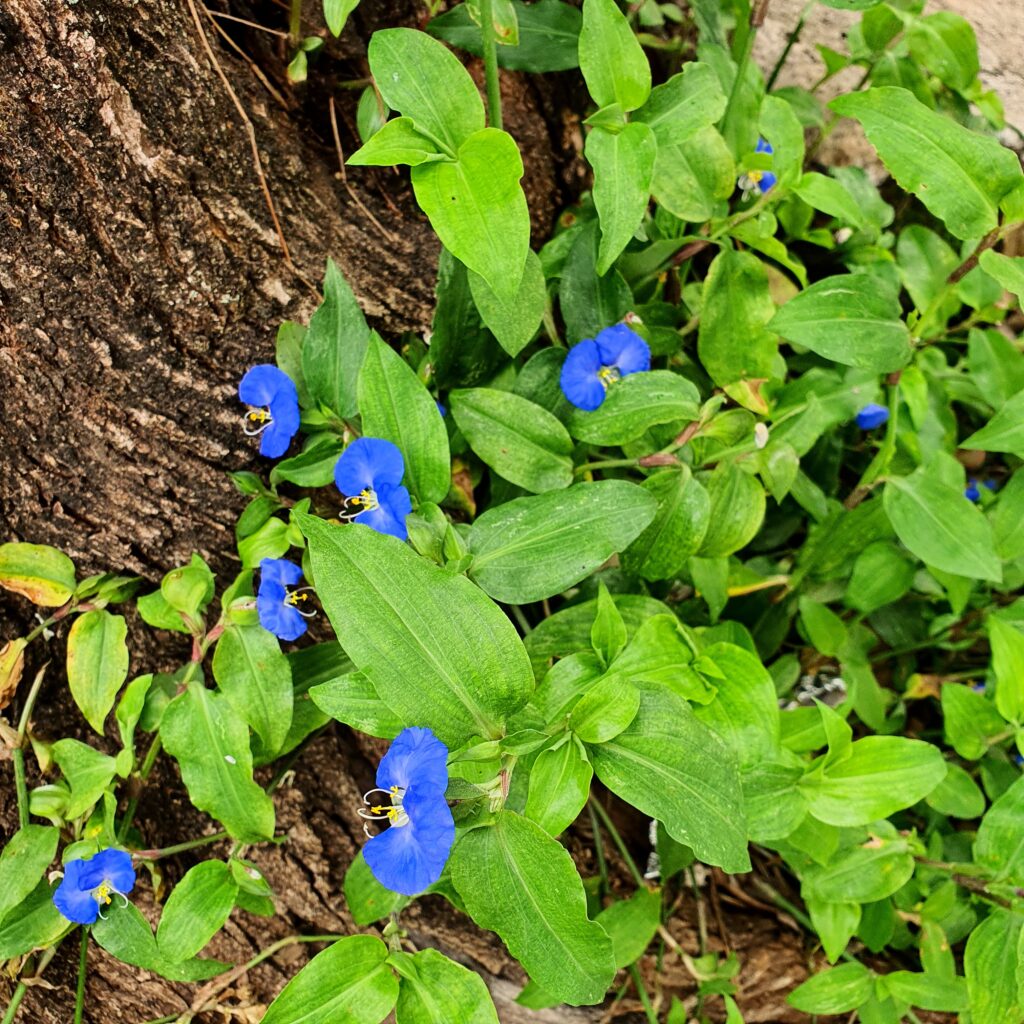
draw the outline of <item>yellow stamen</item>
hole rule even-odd
[[[111,904],[111,898],[110,893],[114,890],[110,882],[105,880],[94,890],[93,895],[98,903]]]

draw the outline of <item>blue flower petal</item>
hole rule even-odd
[[[261,583],[265,584],[269,582],[283,586],[295,585],[303,579],[303,572],[300,566],[286,559],[273,559],[267,558],[261,560],[259,567],[261,575]]]
[[[404,473],[404,460],[400,451],[394,444],[383,439],[364,437],[353,441],[344,451],[336,464],[334,474],[336,486],[341,493],[348,497],[357,495],[366,488],[377,491],[385,484],[400,485]]]
[[[437,881],[444,869],[455,835],[454,823],[442,791],[432,786],[420,784],[409,788],[403,800],[403,806],[409,818],[408,824],[390,828],[363,845],[364,858],[378,882],[387,888],[404,895],[416,895]]]
[[[972,478],[969,482],[967,487],[964,492],[965,497],[972,502],[978,502],[981,496],[977,480]]]
[[[775,173],[768,171],[763,171],[757,185],[760,192],[764,195],[771,190],[777,183],[777,177]]]
[[[448,749],[428,727],[407,727],[400,732],[380,762],[376,777],[377,786],[383,789],[390,789],[393,785],[408,790],[413,783],[427,784],[444,791],[448,781],[447,761]]]
[[[859,428],[863,430],[872,430],[886,423],[889,418],[889,411],[886,406],[875,403],[870,403],[857,412],[856,421]]]
[[[601,331],[595,339],[599,350],[602,365],[616,367],[623,377],[635,373],[650,370],[650,351],[646,342],[635,332],[625,324],[616,324]]]
[[[92,890],[81,887],[81,875],[86,862],[82,860],[73,860],[65,866],[64,878],[53,895],[53,903],[61,914],[68,920],[78,924],[93,924],[98,918],[99,905],[92,895]]]
[[[406,540],[408,536],[406,517],[412,510],[411,499],[405,486],[382,485],[376,492],[379,503],[377,507],[358,515],[356,522],[369,527],[378,532],[392,536],[402,541]]]
[[[560,387],[567,400],[577,407],[585,411],[593,411],[603,403],[605,396],[605,389],[598,374],[602,364],[600,351],[596,341],[589,339],[577,343],[569,352],[562,367],[560,379]]]
[[[295,606],[286,603],[287,592],[283,586],[273,581],[262,581],[256,600],[258,617],[261,626],[282,640],[293,641],[304,635],[308,627],[306,620]]]
[[[80,878],[80,885],[90,892],[102,883],[109,882],[117,892],[126,894],[133,889],[136,879],[131,857],[127,852],[114,848],[108,848],[101,851],[84,863]]]
[[[773,154],[773,146],[763,138],[759,138],[755,151],[755,152],[762,153]]]
[[[260,435],[260,453],[267,457],[276,458],[285,453],[300,425],[300,416],[297,389],[290,377],[275,366],[268,364],[261,364],[250,369],[239,384],[239,399],[250,406],[269,408],[272,422]]]
[[[246,404],[259,407],[267,407],[276,400],[279,393],[290,385],[294,391],[294,385],[289,376],[272,364],[262,364],[253,367],[243,376],[238,389],[239,399]]]

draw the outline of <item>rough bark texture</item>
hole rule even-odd
[[[333,71],[294,91],[283,81],[284,48],[278,39],[220,22],[251,60],[230,49],[198,0],[79,0],[75,4],[4,0],[0,4],[0,369],[0,539],[51,543],[73,555],[82,574],[109,569],[142,573],[151,582],[198,549],[227,580],[232,572],[233,524],[242,504],[224,471],[260,467],[240,432],[235,387],[247,366],[272,358],[274,330],[282,318],[305,319],[313,308],[326,255],[340,263],[371,320],[387,335],[429,324],[437,245],[402,176],[391,171],[355,170],[342,182],[326,113],[328,94],[338,97],[342,144],[351,150],[356,92],[336,89],[336,80],[366,75],[364,42],[376,26],[418,22],[412,0],[365,1],[342,41],[325,47]],[[354,931],[342,894],[342,879],[361,838],[351,810],[371,776],[375,758],[339,725],[317,738],[274,799],[288,843],[251,852],[280,897],[279,916],[269,920],[237,912],[208,953],[240,963],[287,934]],[[506,123],[523,149],[534,230],[542,239],[559,207],[580,188],[578,119],[564,112],[549,81],[503,78]],[[497,941],[434,896],[419,903],[403,917],[415,944],[435,946],[480,971],[492,988],[503,1024],[645,1019],[633,994],[607,1007],[528,1012],[511,1002],[524,978]],[[807,973],[803,938],[769,910],[730,902],[723,894],[727,933],[712,926],[711,948],[732,947],[743,962],[740,1001],[748,1022],[801,1020],[782,1000]],[[130,1024],[189,1009],[198,992],[122,965],[95,949],[90,954],[86,1020],[91,1024]],[[140,806],[138,825],[155,848],[211,831],[211,823],[191,807],[173,765],[162,760]],[[232,1020],[256,1024],[265,1006],[311,952],[294,945],[211,997],[221,1008],[197,1012],[198,1024]],[[65,693],[62,629],[53,642],[34,645],[27,672],[52,659],[33,726],[41,738],[86,734]],[[22,1021],[55,1024],[70,1019],[77,955],[64,947],[23,1003]],[[182,638],[145,632],[132,622],[132,672],[173,669],[188,656]],[[653,955],[642,966],[649,981],[693,1002],[693,981],[670,955],[656,977]],[[285,4],[222,1],[216,9],[283,29]],[[0,641],[23,633],[32,616],[24,600],[0,595]],[[689,953],[697,953],[696,905],[688,898],[676,909],[669,930]],[[16,822],[11,767],[0,762],[0,832],[8,837]],[[622,822],[641,860],[646,854],[646,823],[634,818]],[[260,179],[261,167],[291,254],[286,259]],[[571,841],[585,871],[594,874],[586,832]],[[194,861],[184,855],[161,864],[172,884]],[[154,918],[153,885],[144,879],[137,889],[139,906]],[[251,122],[259,164],[229,86]],[[0,982],[0,1003],[14,987],[6,975]],[[316,3],[308,3],[307,22],[316,25]],[[628,875],[613,857],[615,878]]]

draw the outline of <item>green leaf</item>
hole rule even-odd
[[[945,739],[961,757],[970,760],[979,760],[989,749],[989,739],[1005,731],[1006,723],[993,704],[984,695],[975,692],[965,685],[946,683],[941,688],[941,703]]]
[[[977,863],[989,869],[996,880],[1009,880],[1015,883],[1024,882],[1024,777],[1013,783],[991,806],[979,826],[974,847],[974,858]]]
[[[862,367],[878,373],[892,372],[904,366],[910,358],[911,348],[909,331],[901,318],[901,309],[896,292],[883,286],[876,276],[865,274],[847,274],[828,278],[817,282],[788,301],[775,315],[768,326],[771,330],[825,358],[844,365]]]
[[[873,838],[866,843],[840,854],[825,867],[815,866],[805,872],[803,878],[803,895],[807,898],[836,903],[843,902],[865,903],[878,901],[892,895],[905,885],[914,872],[914,859],[904,838],[891,839]]]
[[[828,214],[858,228],[863,226],[863,217],[859,206],[842,183],[835,179],[815,172],[806,172],[794,187],[794,192],[805,202],[813,208]]]
[[[312,687],[309,691],[312,700],[324,713],[368,735],[392,739],[403,729],[403,723],[377,695],[370,681],[361,672],[353,672]]]
[[[186,634],[190,633],[189,628],[184,622],[180,614],[168,604],[160,589],[139,598],[136,602],[136,606],[143,621],[154,628],[169,630]]]
[[[453,155],[470,136],[484,128],[485,116],[479,90],[459,60],[441,43],[424,33],[405,28],[375,30],[370,40],[368,55],[371,72],[386,104],[412,120],[417,129],[446,145]]]
[[[414,166],[445,157],[434,141],[418,131],[411,117],[398,117],[386,122],[367,142],[347,159],[346,164],[354,166],[389,166],[400,164]]]
[[[0,925],[4,922],[10,911],[28,897],[40,882],[54,858],[60,833],[56,827],[28,824],[13,834],[0,855]]]
[[[594,411],[573,410],[569,422],[569,430],[574,437],[589,443],[608,446],[625,444],[642,436],[649,429],[658,424],[697,419],[700,395],[694,384],[679,374],[666,370],[654,370],[629,375],[611,384],[601,405]]]
[[[710,701],[693,709],[697,718],[716,732],[729,747],[742,768],[778,756],[781,740],[781,730],[777,695],[772,678],[756,656],[738,646],[728,643],[714,643],[704,649],[702,655],[716,670],[713,680],[716,696]]]
[[[261,1024],[379,1024],[392,1010],[398,997],[399,984],[387,963],[388,949],[377,936],[356,935],[340,939],[316,956],[293,977],[269,1007]]]
[[[12,542],[0,545],[0,588],[19,594],[36,604],[45,607],[59,607],[71,598],[76,586],[75,569],[72,560],[55,548],[43,545]]]
[[[429,361],[435,383],[441,389],[474,385],[491,379],[500,365],[507,362],[506,354],[489,330],[484,327],[472,296],[467,268],[446,249],[442,248],[438,263],[435,312],[432,319]]]
[[[615,133],[596,126],[591,130],[586,141],[585,154],[594,171],[593,200],[598,213],[601,233],[596,269],[599,275],[606,274],[639,228],[649,201],[657,147],[654,131],[643,122],[631,122]]]
[[[612,676],[597,682],[576,704],[570,716],[569,727],[584,743],[599,744],[612,739],[626,729],[636,716],[639,709],[640,696],[636,688],[629,683]]]
[[[533,688],[533,677],[524,647],[509,619],[472,583],[425,561],[404,544],[360,525],[333,526],[309,515],[298,520],[307,539],[319,595],[341,644],[381,697],[406,725],[430,726],[442,741],[454,748],[475,734],[489,739],[501,735],[504,718],[523,705]]]
[[[603,328],[620,321],[632,307],[633,297],[628,284],[616,269],[603,276],[596,275],[596,264],[599,241],[598,225],[592,221],[579,231],[566,259],[559,286],[559,305],[565,322],[568,341],[573,344],[585,338],[593,338]]]
[[[1019,529],[1020,524],[1024,519],[1024,471],[1018,469],[1001,491],[999,500],[991,517],[996,553],[1005,561],[1010,561],[1024,557],[1024,530]]]
[[[1022,926],[1022,917],[994,907],[985,919],[969,935],[964,954],[964,966],[969,997],[972,1024],[1006,1024],[1010,1021],[1019,1020],[1024,1012],[1015,975],[1018,968],[1018,947]]]
[[[698,343],[698,352],[701,362],[716,384],[723,386],[742,380],[756,380],[770,378],[777,351],[777,338],[773,332],[775,307],[769,292],[768,276],[764,265],[756,256],[726,248],[713,260],[704,283]]]
[[[324,18],[331,33],[337,38],[343,31],[348,18],[358,5],[359,0],[323,0],[323,6]]]
[[[848,637],[847,630],[842,620],[826,606],[805,596],[800,596],[799,601],[800,617],[809,639],[813,646],[821,653],[831,657],[837,657],[845,645]]]
[[[590,632],[591,646],[603,664],[607,666],[621,653],[628,640],[628,635],[625,623],[621,614],[603,581],[599,585],[597,603],[597,610]]]
[[[562,423],[550,412],[522,397],[509,392],[485,388],[452,390],[449,397],[452,412],[458,425],[475,453],[501,477],[534,493],[566,488],[572,483],[572,441]]]
[[[472,134],[461,143],[455,161],[425,163],[413,168],[411,177],[416,198],[444,246],[471,270],[480,275],[500,299],[510,301],[516,296],[523,276],[529,246],[530,222],[526,199],[520,184],[524,171],[518,147],[510,135],[495,128],[486,128]],[[373,40],[385,33],[378,31]]]
[[[1002,287],[1016,295],[1019,302],[1024,303],[1024,257],[1011,257],[996,252],[992,249],[986,249],[980,256],[979,263],[982,269],[993,277]]]
[[[91,933],[101,947],[121,962],[152,971],[172,980],[184,982],[200,981],[224,972],[230,965],[215,960],[194,958],[180,962],[171,961],[162,955],[148,923],[132,902],[122,905],[116,900],[107,910],[105,918],[100,918],[92,927]]]
[[[514,358],[534,337],[546,311],[548,299],[544,273],[538,256],[531,250],[527,250],[525,268],[517,291],[509,300],[499,296],[480,275],[469,271],[469,283],[473,298],[482,319],[508,355]]]
[[[468,541],[473,560],[468,573],[488,595],[502,602],[518,604],[545,599],[566,590],[600,567],[613,554],[624,550],[650,522],[655,512],[655,501],[640,488],[625,481],[610,480],[574,486],[534,497],[517,498],[487,511],[473,523]]]
[[[360,850],[345,873],[344,886],[345,899],[353,919],[357,925],[365,926],[387,917],[391,912],[399,910],[409,902],[409,898],[385,888],[375,879]]]
[[[229,625],[218,641],[212,663],[213,674],[220,690],[227,698],[239,718],[253,728],[260,738],[265,752],[270,756],[280,750],[291,726],[293,699],[291,672],[275,636],[259,625],[244,626]]]
[[[707,126],[699,129],[690,137],[675,143],[659,143],[650,190],[658,204],[680,219],[693,223],[699,223],[712,217],[721,201],[728,198],[735,189],[736,170],[732,155],[725,141],[715,128]]]
[[[102,735],[104,731],[104,722],[112,707],[117,694],[127,677],[129,662],[129,654],[126,642],[127,630],[125,619],[119,615],[113,615],[105,610],[92,610],[80,615],[75,621],[68,636],[67,669],[71,693],[86,719],[95,731]]]
[[[923,741],[891,736],[868,736],[853,743],[847,756],[807,774],[799,784],[813,815],[826,823],[841,826],[865,825],[910,806],[927,796],[942,780],[947,769],[939,748]]]
[[[643,106],[651,92],[651,73],[647,59],[626,18],[613,0],[584,0],[582,29],[579,39],[579,64],[591,96],[599,108],[617,103],[627,112]]]
[[[910,476],[888,478],[883,497],[885,511],[900,541],[914,554],[928,565],[956,575],[999,582],[1002,577],[1000,562],[994,550],[991,526],[979,509],[964,497],[959,487],[953,486],[923,467]]]
[[[15,905],[0,921],[0,960],[7,961],[36,949],[49,947],[68,929],[69,923],[56,909],[52,897],[56,887],[44,879],[39,881],[25,898]]]
[[[569,737],[558,746],[544,750],[538,755],[530,769],[528,793],[524,811],[525,816],[535,822],[551,836],[558,836],[576,819],[589,797],[593,770],[578,741]]]
[[[996,413],[987,425],[961,442],[960,448],[985,451],[1010,452],[1019,456],[1024,456],[1024,391],[1021,391],[1006,402]]]
[[[977,134],[925,106],[908,90],[892,87],[879,87],[838,97],[829,104],[838,114],[858,119],[886,167],[904,190],[911,192],[959,239],[977,239],[997,227],[999,202],[1021,182],[1022,172],[1016,156],[994,139]]]
[[[978,76],[979,68],[978,43],[973,29],[967,19],[948,11],[941,11],[911,20],[907,36],[911,57],[935,74],[943,83],[956,90],[966,90]]]
[[[929,972],[913,972],[900,970],[891,972],[884,976],[884,985],[896,999],[927,1010],[952,1012],[970,1009],[967,986],[964,979],[956,977],[944,978],[935,976]]]
[[[333,481],[334,468],[345,446],[344,441],[336,435],[319,435],[324,439],[318,443],[310,443],[301,454],[276,462],[270,473],[270,482],[275,485],[283,481],[291,482],[303,487],[321,487],[330,485]],[[257,498],[245,510],[259,509],[259,515],[263,515],[263,522],[252,526],[241,517],[236,525],[236,533],[241,540],[250,537],[269,520],[269,516],[280,507],[276,500]],[[261,507],[259,502],[266,502]]]
[[[612,941],[616,967],[620,969],[629,966],[641,957],[653,938],[661,921],[661,893],[640,887],[632,896],[624,900],[617,900],[598,914],[596,920],[607,932]]]
[[[693,137],[700,131],[716,124],[725,112],[727,100],[718,77],[709,65],[694,61],[683,64],[682,72],[673,76],[653,90],[645,103],[633,116],[633,120],[646,123],[654,130],[659,148],[679,144]]]
[[[1009,721],[1024,721],[1024,634],[1001,619],[989,615],[987,626],[992,655],[992,667],[996,682],[995,704],[1001,715]]]
[[[63,815],[69,820],[73,820],[89,812],[110,784],[116,771],[116,762],[114,758],[100,752],[74,739],[66,738],[54,743],[50,751],[53,760],[61,769],[70,786],[71,793]]]
[[[711,729],[699,722],[685,700],[662,685],[635,679],[641,698],[639,712],[627,729],[608,742],[589,749],[596,774],[608,788],[646,814],[661,820],[672,838],[691,847],[699,859],[733,873],[749,870],[743,797],[738,769],[730,751]]]
[[[765,492],[756,479],[743,471],[732,461],[720,463],[710,474],[699,474],[698,480],[708,493],[710,504],[709,524],[698,554],[704,558],[724,557],[742,548],[756,535],[764,518],[766,503]]]
[[[540,0],[527,5],[517,3],[515,7],[519,30],[518,46],[502,45],[497,48],[498,65],[509,69],[539,73],[567,70],[578,67],[578,41],[583,18],[579,10],[559,0]],[[479,57],[483,51],[480,28],[472,19],[467,4],[463,3],[430,21],[426,31]]]
[[[427,948],[413,955],[402,952],[392,954],[389,961],[400,975],[399,993],[395,1016],[397,1024],[498,1024],[498,1017],[486,985],[478,974],[449,959],[436,950]]]
[[[708,527],[710,516],[710,500],[705,490],[693,477],[689,467],[684,465],[649,477],[640,485],[658,500],[657,512],[648,526],[623,554],[623,565],[627,570],[647,580],[669,579],[681,571],[689,557],[699,549]]]
[[[873,989],[873,974],[859,962],[852,962],[814,975],[787,996],[788,1003],[804,1013],[819,1014],[832,1014],[845,1013],[858,1008],[871,997]]]
[[[171,893],[165,904],[156,933],[156,939],[160,955],[171,961],[185,961],[198,954],[225,923],[235,903],[238,887],[227,864],[221,861],[211,860],[202,862],[190,868]]]
[[[944,815],[965,820],[972,820],[981,816],[985,810],[986,803],[984,794],[970,774],[953,761],[947,763],[947,773],[941,784],[926,797],[927,804]]]
[[[207,689],[194,679],[188,685],[186,691],[168,705],[160,728],[165,748],[178,760],[182,777],[193,804],[221,822],[232,837],[245,842],[254,842],[271,838],[274,828],[274,807],[269,797],[253,780],[248,728],[236,714],[227,697]]]
[[[302,367],[307,386],[313,399],[343,419],[358,413],[356,389],[359,372],[368,343],[370,331],[360,307],[348,283],[333,260],[328,259],[324,281],[324,301],[312,315],[302,349]]]
[[[834,964],[845,950],[850,940],[856,932],[861,919],[861,906],[856,903],[829,903],[806,898],[805,901],[814,927],[822,941],[822,945],[830,964]]]
[[[162,579],[160,589],[168,605],[189,619],[196,620],[213,597],[215,588],[215,578],[205,561],[197,554],[193,554],[189,565],[177,567],[168,572]]]
[[[584,888],[569,853],[532,821],[504,809],[493,826],[478,828],[462,836],[453,849],[450,862],[452,880],[470,915],[482,927],[497,932],[511,953],[536,982],[557,999],[572,1005],[600,1003],[615,973],[612,944],[601,927],[587,918]]]
[[[387,439],[399,448],[405,460],[407,486],[420,502],[441,502],[446,496],[451,484],[450,456],[447,432],[434,400],[411,367],[377,335],[373,332],[360,375],[358,388],[359,404],[364,436]]]

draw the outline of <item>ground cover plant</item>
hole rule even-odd
[[[782,88],[750,58],[767,3],[693,4],[480,0],[435,13],[422,30],[384,27],[371,38],[352,167],[407,165],[416,200],[442,244],[431,332],[385,338],[371,328],[341,269],[328,259],[320,305],[307,324],[281,323],[274,362],[251,365],[238,382],[238,426],[264,458],[265,472],[231,474],[248,502],[234,529],[240,572],[219,581],[199,554],[154,585],[115,572],[83,578],[60,550],[21,539],[0,545],[0,585],[41,609],[38,626],[0,649],[0,676],[20,825],[0,853],[0,955],[18,978],[4,1024],[65,940],[82,951],[73,1018],[81,1022],[90,942],[123,962],[183,983],[230,977],[236,966],[200,954],[233,913],[273,916],[276,894],[246,852],[282,841],[271,796],[329,721],[382,741],[379,765],[350,814],[365,821],[366,845],[345,871],[344,898],[360,934],[301,936],[324,947],[289,981],[261,1018],[268,1024],[497,1021],[486,984],[462,963],[408,942],[402,914],[420,895],[439,896],[500,939],[528,976],[518,1001],[527,1008],[611,1003],[632,990],[647,1021],[740,1020],[736,958],[682,948],[666,928],[678,898],[715,870],[749,880],[802,924],[828,964],[787,996],[801,1012],[888,1023],[944,1013],[978,1024],[1024,1020],[1024,808],[1020,730],[1024,717],[1024,357],[1018,340],[1024,264],[1014,248],[1024,217],[1024,176],[1017,155],[999,141],[1001,105],[978,81],[977,43],[967,21],[913,2],[826,1],[863,12],[844,53],[825,52],[826,80],[852,64],[863,69],[862,86],[823,105],[813,90]],[[499,66],[541,75],[578,69],[588,97],[580,114],[593,185],[534,249],[517,140],[503,129]],[[135,816],[159,758],[175,761],[189,799],[212,829],[153,850]],[[93,741],[36,734],[31,721],[43,676],[24,667],[44,644],[65,666],[68,687]],[[863,168],[822,166],[815,152],[842,117],[859,122],[889,176],[879,187]],[[129,677],[128,606],[151,628],[181,635],[179,667]],[[650,948],[683,964],[698,990],[685,1004],[636,965]],[[651,821],[648,862],[621,835],[610,809],[621,802]],[[302,37],[301,17],[292,26],[292,79],[316,75],[317,37]],[[567,843],[580,816],[590,825],[596,873],[582,870]],[[192,850],[201,856],[167,892],[160,862]],[[766,862],[792,879],[799,906],[761,880]],[[132,900],[141,887],[162,895],[156,931]],[[608,850],[629,866],[632,892],[609,885]],[[338,36],[353,5],[331,1],[323,17]],[[468,54],[483,56],[484,96],[465,66]],[[48,780],[28,789],[28,759]],[[227,856],[201,855],[227,839]]]

